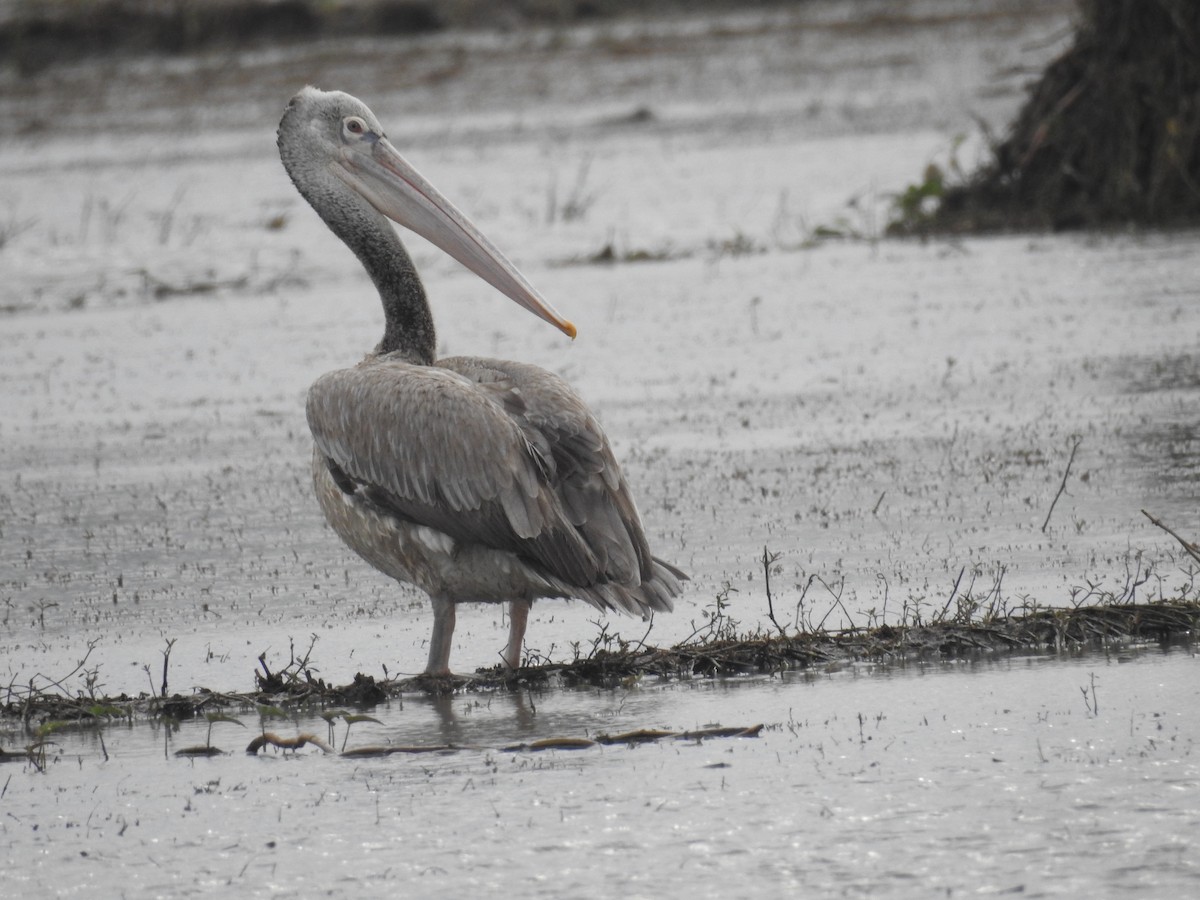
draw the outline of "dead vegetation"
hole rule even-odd
[[[1187,597],[1153,602],[1111,602],[1065,608],[1028,609],[1010,614],[963,615],[953,596],[946,606],[947,614],[927,622],[862,628],[799,630],[796,625],[770,633],[741,633],[718,601],[691,638],[667,649],[601,632],[586,651],[578,646],[571,662],[553,662],[536,657],[514,674],[497,667],[447,679],[374,677],[360,672],[350,685],[333,686],[315,675],[307,654],[277,673],[255,674],[259,689],[249,693],[196,690],[187,695],[118,697],[68,696],[61,687],[65,678],[45,688],[8,686],[0,717],[21,723],[41,740],[63,727],[100,726],[111,721],[151,718],[172,722],[204,716],[210,723],[236,722],[224,710],[254,710],[263,718],[284,717],[299,709],[323,709],[328,722],[340,717],[349,724],[367,718],[333,706],[367,707],[414,692],[481,691],[550,688],[561,685],[627,686],[647,678],[674,679],[771,674],[794,669],[835,666],[864,661],[886,665],[1014,653],[1107,651],[1132,644],[1192,644],[1200,624],[1200,599]],[[0,758],[26,758],[22,752]]]
[[[983,622],[959,623],[952,621],[909,627],[882,626],[874,629],[850,629],[826,633],[773,635],[754,634],[664,649],[645,647],[601,651],[591,657],[562,666],[544,665],[522,670],[517,677],[530,682],[559,678],[565,682],[613,686],[631,679],[653,676],[665,678],[718,677],[776,672],[857,661],[894,662],[954,658],[1011,652],[1069,652],[1105,648],[1121,642],[1190,640],[1200,622],[1200,603],[1163,603],[1042,610]]]
[[[23,750],[0,750],[0,762],[27,762],[42,770],[57,746],[53,735],[64,730],[94,729],[105,757],[104,726],[120,721],[153,720],[173,731],[182,721],[201,717],[208,723],[206,742],[174,751],[178,757],[214,757],[227,752],[212,743],[214,725],[248,727],[235,713],[258,717],[259,730],[245,750],[252,755],[268,748],[291,753],[311,745],[328,754],[356,757],[453,752],[467,748],[448,745],[346,747],[352,726],[380,720],[344,707],[368,708],[415,692],[428,693],[548,690],[563,686],[586,685],[608,689],[628,688],[649,679],[673,680],[778,674],[790,670],[818,668],[829,671],[858,662],[887,665],[1029,653],[1113,652],[1135,645],[1194,646],[1200,622],[1199,568],[1186,568],[1187,581],[1175,598],[1135,603],[1136,593],[1150,580],[1150,572],[1137,566],[1118,595],[1092,588],[1073,592],[1071,608],[1039,608],[1026,604],[1012,611],[1000,597],[1001,573],[991,588],[976,594],[973,577],[964,589],[962,571],[941,608],[904,606],[900,623],[826,630],[825,623],[837,609],[849,616],[840,599],[840,588],[813,576],[807,585],[821,584],[832,598],[832,606],[817,620],[804,590],[791,622],[781,624],[769,580],[780,556],[764,548],[762,559],[770,631],[744,631],[728,612],[729,586],[716,596],[689,637],[669,649],[646,644],[649,631],[639,640],[628,641],[598,622],[599,632],[588,647],[575,643],[571,662],[555,662],[533,653],[515,674],[497,666],[468,676],[397,678],[358,673],[350,685],[333,686],[317,676],[311,659],[316,636],[301,656],[293,650],[286,666],[273,672],[261,655],[253,693],[216,692],[200,688],[167,696],[171,640],[163,652],[161,683],[155,688],[151,666],[145,666],[152,692],[137,696],[97,697],[95,674],[84,657],[71,672],[42,686],[9,684],[0,717],[30,737]],[[699,740],[715,737],[755,737],[762,725],[679,732],[646,730],[610,735],[554,737],[497,749],[509,752],[574,749],[668,739]],[[285,737],[267,727],[271,720],[290,720],[305,712],[322,716],[330,729],[325,739],[307,732]],[[1200,548],[1147,512],[1149,520],[1176,540],[1190,559],[1200,560]],[[80,676],[87,690],[70,695],[65,685]],[[334,731],[339,719],[346,728],[338,749]],[[868,622],[880,622],[873,610],[867,613]]]

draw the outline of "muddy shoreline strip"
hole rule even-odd
[[[683,679],[764,674],[865,661],[881,664],[979,658],[1015,653],[1120,651],[1133,645],[1193,646],[1200,623],[1200,600],[1166,600],[1149,603],[1116,603],[1074,608],[1050,608],[985,620],[799,633],[708,637],[666,649],[638,644],[598,650],[569,662],[527,666],[512,674],[497,667],[479,670],[474,676],[427,677],[383,680],[359,673],[350,685],[330,686],[301,664],[276,673],[256,674],[259,690],[249,693],[220,693],[196,686],[189,695],[100,697],[66,696],[54,689],[25,689],[10,684],[0,709],[0,721],[22,721],[27,728],[97,724],[116,719],[159,718],[180,721],[203,715],[221,715],[221,710],[254,708],[287,709],[348,705],[364,709],[406,694],[538,689],[583,685],[612,689],[643,678]]]

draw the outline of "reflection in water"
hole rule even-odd
[[[406,711],[411,713],[425,706],[434,714],[433,727],[422,743],[438,743],[459,746],[478,746],[480,721],[493,722],[498,719],[504,722],[511,732],[522,737],[537,732],[536,707],[529,692],[523,691],[499,692],[484,695],[468,694],[443,694],[406,700]]]

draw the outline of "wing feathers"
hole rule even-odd
[[[460,541],[480,543],[519,554],[590,602],[636,612],[669,608],[683,574],[651,558],[638,514],[601,427],[569,386],[555,375],[529,365],[471,358],[444,359],[434,367],[412,365],[396,357],[371,357],[355,368],[331,372],[315,382],[308,396],[308,421],[318,447],[350,481],[366,486],[373,502],[406,519],[433,527]]]

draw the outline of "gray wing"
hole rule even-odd
[[[511,551],[536,563],[556,578],[581,588],[609,582],[635,586],[652,575],[652,562],[637,513],[604,435],[580,399],[561,379],[536,367],[491,360],[452,358],[433,367],[415,366],[394,358],[374,357],[354,368],[327,373],[312,386],[308,400],[308,420],[317,446],[338,469],[376,503],[403,518],[438,529],[459,540]]]
[[[633,585],[652,577],[652,559],[636,506],[602,428],[587,406],[565,380],[536,366],[509,361],[456,356],[440,361],[437,365],[459,373],[478,384],[498,390],[507,411],[542,461],[546,486],[553,491],[568,522],[578,530],[585,543],[597,557],[604,580]]]

